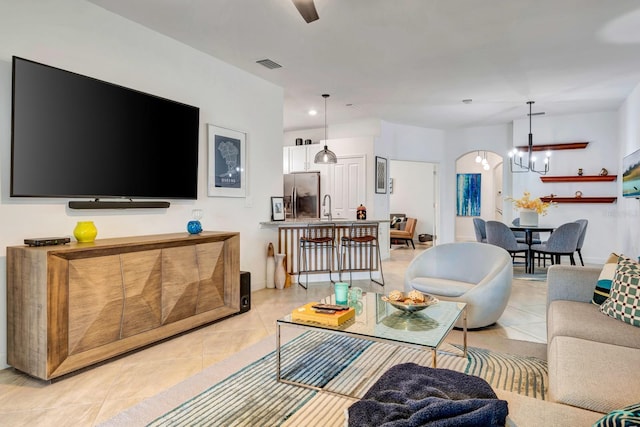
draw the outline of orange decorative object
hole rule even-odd
[[[357,209],[357,219],[360,220],[366,220],[367,215],[366,208],[366,207],[361,204],[360,205]]]

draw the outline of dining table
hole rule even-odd
[[[526,256],[527,257],[526,264],[526,274],[533,274],[534,270],[534,264],[533,266],[534,258],[533,253],[531,249],[533,242],[533,234],[536,232],[545,232],[552,233],[556,227],[543,225],[510,225],[509,228],[513,231],[520,231],[525,233],[525,243],[527,244],[528,248]]]

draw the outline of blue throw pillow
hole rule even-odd
[[[637,403],[618,410],[612,411],[596,422],[592,427],[628,427],[640,425],[640,403]]]

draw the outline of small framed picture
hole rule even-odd
[[[387,193],[387,181],[388,183],[387,174],[387,159],[385,158],[376,156],[375,173],[375,193]]]
[[[247,189],[246,141],[248,137],[246,133],[209,124],[207,128],[208,132],[208,197],[246,197]]]
[[[284,201],[284,197],[275,197],[271,196],[271,215],[272,221],[284,221],[285,219]]]

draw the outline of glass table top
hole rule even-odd
[[[355,336],[362,336],[363,338],[388,340],[428,347],[433,349],[438,348],[455,323],[461,316],[467,304],[447,301],[441,301],[421,311],[410,313],[397,309],[382,299],[383,294],[366,292],[357,303],[351,304],[356,310],[356,317],[339,326],[329,326],[311,322],[293,320],[290,313],[276,322],[280,323],[294,325],[312,329],[340,332]],[[335,304],[335,297],[331,296],[317,302]]]

